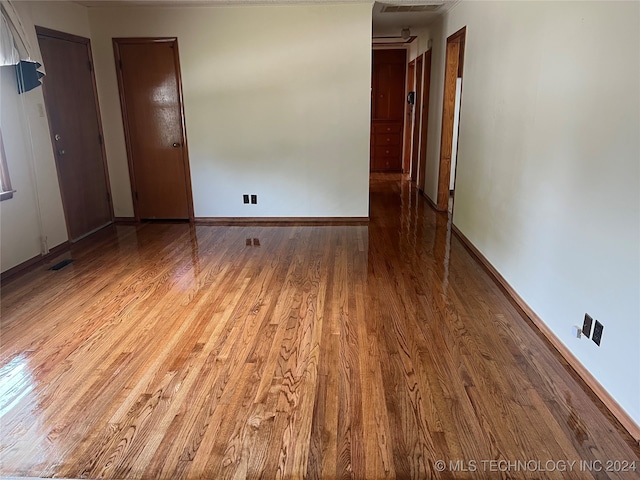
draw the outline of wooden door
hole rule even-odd
[[[391,171],[398,172],[402,170],[402,154],[403,128],[405,112],[406,74],[406,49],[393,49],[389,50],[374,50],[372,66],[372,114],[371,137],[371,171]]]
[[[92,63],[89,39],[47,29],[36,26],[37,34],[46,74],[43,80],[43,88],[65,216],[70,240],[75,241],[111,223],[113,218],[106,162],[102,142],[102,136]]]
[[[191,187],[185,137],[184,120],[177,40],[170,39],[113,39],[125,131],[135,212],[137,219],[193,219]]]
[[[406,107],[406,116],[404,130],[404,138],[403,143],[404,147],[403,154],[403,173],[409,173],[411,165],[411,155],[412,151],[411,146],[412,128],[413,124],[412,123],[414,112],[414,105],[407,102]],[[408,63],[407,76],[407,93],[415,90],[415,59]]]
[[[420,190],[424,192],[426,180],[426,155],[427,145],[428,123],[429,110],[430,88],[431,64],[432,52],[429,50],[424,53],[424,64],[423,68],[424,72],[423,77],[423,86],[422,91],[423,95],[422,106],[422,112],[421,116],[422,120],[422,124],[420,130],[420,150],[418,184]]]
[[[448,210],[450,193],[452,149],[453,145],[454,117],[456,101],[456,85],[458,77],[462,78],[463,70],[464,51],[466,35],[466,26],[447,38],[445,69],[445,75],[443,93],[443,105],[441,139],[439,171],[437,202],[438,209],[443,211]]]
[[[411,181],[416,182],[417,179],[419,160],[420,130],[422,114],[422,89],[423,83],[422,79],[423,71],[423,57],[419,56],[416,60],[416,95],[414,113],[413,135],[411,163],[411,171],[410,175]]]

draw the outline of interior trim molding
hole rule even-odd
[[[428,196],[424,190],[421,190],[419,189],[420,194],[425,198],[427,202],[431,207],[434,210],[440,212],[435,202]]]
[[[452,224],[452,231],[461,241],[465,247],[481,264],[493,279],[532,322],[566,361],[569,365],[601,401],[604,405],[640,446],[640,427],[577,358],[560,340],[546,324],[522,298],[481,252],[477,248],[456,226]]]
[[[140,222],[137,222],[135,217],[114,217],[114,222],[115,224],[124,225],[133,225],[138,223]]]
[[[370,222],[368,217],[195,217],[195,225],[211,225],[232,226],[236,225],[245,226],[278,226],[282,225],[286,226],[307,225],[325,225],[329,226],[336,225],[366,225]]]
[[[71,243],[68,241],[65,242],[53,248],[46,255],[38,255],[27,260],[1,273],[0,274],[0,281],[4,283],[28,272],[47,262],[48,260],[57,256],[66,251],[70,250]]]

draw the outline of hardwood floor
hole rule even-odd
[[[451,232],[446,215],[436,214],[400,175],[373,175],[371,191],[371,223],[367,226],[191,226],[184,224],[149,224],[112,227],[72,247],[74,263],[56,272],[39,269],[2,286],[0,373],[0,475],[13,476],[96,478],[400,478],[638,478],[638,472],[622,472],[622,463],[606,473],[607,461],[635,462],[640,471],[640,449],[537,332],[517,311]]]

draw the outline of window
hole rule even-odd
[[[5,153],[1,129],[0,132],[0,201],[12,198],[13,196],[14,190],[12,189],[7,166]]]

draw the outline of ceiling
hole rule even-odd
[[[373,37],[400,37],[401,30],[406,27],[412,29],[412,35],[418,29],[426,27],[432,21],[450,7],[456,0],[384,0],[375,3],[373,7]]]
[[[431,21],[460,0],[381,0],[373,5],[373,23],[372,28],[374,37],[400,37],[401,28],[409,27],[414,30],[426,27]],[[363,0],[77,0],[75,2],[88,7],[121,5],[136,6],[180,6],[231,5],[265,5],[288,4],[314,4],[361,3]]]

